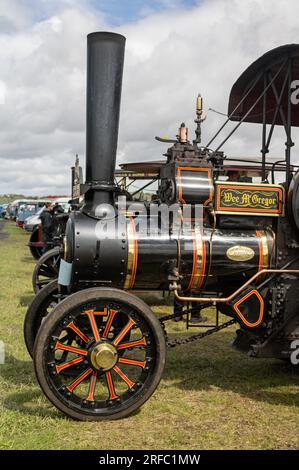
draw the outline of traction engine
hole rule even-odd
[[[231,170],[226,170],[229,160],[219,148],[211,150],[211,143],[201,146],[201,125],[204,118],[201,95],[196,100],[196,129],[194,141],[190,141],[185,123],[181,125],[175,140],[157,139],[171,144],[159,169],[157,194],[152,201],[135,202],[127,199],[115,180],[115,169],[125,38],[115,33],[93,33],[88,35],[87,68],[86,182],[81,188],[85,201],[82,209],[71,214],[67,223],[58,280],[50,283],[37,296],[39,309],[35,308],[35,323],[30,323],[31,341],[37,378],[45,394],[57,408],[73,418],[85,420],[115,419],[126,416],[142,405],[156,389],[163,373],[166,346],[188,343],[188,339],[168,341],[163,326],[165,320],[186,317],[212,306],[217,314],[215,324],[204,327],[204,332],[190,337],[191,341],[236,323],[239,327],[232,345],[254,357],[271,357],[290,360],[299,337],[299,320],[297,302],[299,286],[298,197],[299,174],[290,162],[291,126],[299,124],[299,114],[290,103],[290,83],[298,69],[299,46],[283,46],[267,53],[246,70],[233,87],[230,98],[228,120],[240,122],[260,122],[263,127],[262,159],[258,162],[241,162]],[[160,319],[139,296],[140,291],[170,291],[174,300],[173,313]],[[284,126],[287,137],[285,161],[270,164],[266,157],[275,124]],[[285,180],[277,185],[274,179],[278,172],[285,174]],[[56,305],[49,315],[47,309],[55,296]],[[219,323],[219,313],[228,317],[225,323]]]

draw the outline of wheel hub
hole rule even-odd
[[[90,359],[93,366],[95,369],[105,371],[112,369],[116,363],[118,359],[117,349],[110,343],[104,342],[96,345],[91,352]]]

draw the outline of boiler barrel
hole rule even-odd
[[[178,266],[179,272],[183,277],[180,282],[184,291],[200,292],[206,289],[216,291],[223,290],[227,292],[238,287],[258,271],[271,266],[273,255],[274,241],[271,233],[266,231],[230,231],[206,229],[202,230],[193,230],[188,234],[178,238],[167,237],[146,237],[139,238],[130,227],[128,233],[128,252],[130,288],[141,289],[168,289],[169,283],[168,277],[171,267]],[[132,275],[131,262],[134,258],[133,271]],[[128,284],[125,284],[124,288],[128,288]]]
[[[274,242],[271,232],[255,230],[224,230],[205,228],[203,230],[193,229],[187,234],[177,237],[166,235],[161,236],[157,235],[151,236],[148,232],[141,236],[137,231],[133,216],[124,221],[124,226],[118,227],[118,218],[111,219],[111,227],[102,231],[103,221],[97,221],[77,213],[76,218],[76,230],[73,234],[73,239],[72,244],[74,264],[74,274],[80,273],[80,282],[92,283],[96,285],[110,285],[117,288],[148,290],[167,290],[169,286],[169,274],[177,266],[182,277],[180,282],[184,291],[198,292],[206,290],[228,293],[241,285],[258,271],[271,266],[273,260]],[[117,237],[113,226],[116,221]]]

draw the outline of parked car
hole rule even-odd
[[[27,204],[31,204],[35,202],[34,200],[30,199],[18,199],[9,204],[7,210],[9,217],[12,220],[16,220],[20,207]]]
[[[24,224],[24,229],[29,232],[31,232],[36,228],[37,228],[41,221],[40,218],[40,216],[44,209],[44,206],[43,206],[33,215],[30,216],[25,219]]]
[[[1,204],[0,207],[0,218],[5,218],[8,205],[9,204]]]
[[[26,219],[31,216],[35,215],[40,209],[44,207],[46,201],[44,200],[35,200],[37,201],[32,201],[24,203],[19,206],[17,215],[16,219],[16,223],[18,226],[23,228]]]

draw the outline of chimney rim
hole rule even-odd
[[[105,40],[126,41],[126,37],[118,33],[106,31],[96,31],[88,34],[87,37],[88,40],[97,39]]]

